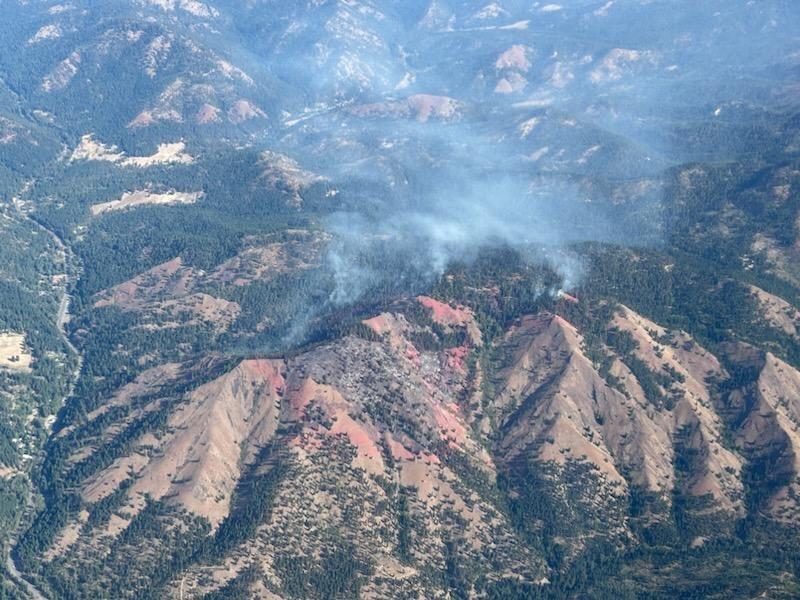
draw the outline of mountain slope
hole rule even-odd
[[[798,480],[800,237],[797,2],[550,2],[451,0],[200,0],[7,0],[0,23],[0,378],[0,541],[11,550],[1,594],[23,597],[22,574],[50,597],[223,598],[337,598],[798,597]]]
[[[436,594],[457,583],[464,589],[485,590],[507,578],[542,586],[599,541],[619,547],[642,544],[658,527],[694,546],[734,536],[729,524],[756,508],[745,500],[745,470],[768,459],[783,466],[773,476],[783,482],[798,476],[794,447],[795,398],[779,403],[789,381],[800,380],[800,372],[770,356],[762,360],[757,382],[758,403],[743,402],[739,388],[720,398],[716,383],[729,377],[717,359],[682,332],[669,332],[622,306],[608,324],[613,336],[631,335],[625,352],[604,347],[606,369],[597,364],[580,332],[563,318],[546,312],[523,317],[487,348],[470,308],[450,306],[426,297],[365,320],[361,332],[287,358],[159,366],[147,370],[87,416],[86,424],[61,430],[53,441],[64,461],[52,463],[67,486],[83,508],[69,515],[46,549],[42,573],[59,586],[92,597],[124,577],[139,581],[129,593],[207,593],[236,581],[284,598],[311,595],[315,578],[340,570],[326,585],[366,595]],[[785,484],[761,499],[761,517],[780,522],[799,508]],[[721,435],[726,423],[737,423],[735,447]],[[634,495],[647,501],[633,512],[630,504]],[[171,569],[153,562],[165,552]],[[483,392],[487,376],[495,393]]]

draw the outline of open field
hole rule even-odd
[[[24,343],[25,339],[24,334],[12,332],[2,332],[0,335],[0,368],[4,368],[16,371],[29,371],[32,360],[32,357],[25,347]]]
[[[92,215],[96,216],[109,211],[126,209],[148,204],[163,204],[167,205],[180,204],[192,204],[198,200],[203,194],[202,192],[178,192],[173,190],[163,193],[154,193],[144,190],[124,193],[120,199],[92,205],[91,210]]]

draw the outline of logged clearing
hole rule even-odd
[[[180,192],[173,190],[163,193],[155,193],[145,190],[139,190],[137,191],[124,193],[120,199],[98,204],[92,205],[91,212],[93,216],[97,216],[103,213],[116,210],[121,210],[147,204],[176,205],[179,204],[193,204],[203,196],[203,192]]]
[[[105,144],[94,139],[90,133],[82,137],[80,144],[76,147],[71,156],[72,161],[82,160],[111,162],[125,166],[130,166],[143,168],[156,165],[173,164],[191,164],[194,160],[192,156],[186,152],[184,142],[165,143],[159,144],[156,152],[148,156],[128,156],[115,146]]]
[[[0,332],[0,368],[10,369],[16,371],[29,371],[32,360],[32,356],[25,347],[25,338],[24,334],[11,332]]]
[[[193,160],[192,156],[185,152],[185,144],[182,142],[169,143],[159,144],[157,151],[153,154],[149,156],[137,156],[129,157],[121,162],[127,166],[146,167],[161,164],[191,164]]]

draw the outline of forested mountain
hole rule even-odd
[[[441,0],[3,0],[0,33],[0,527],[3,549],[2,598],[791,598],[800,596],[800,286],[800,6],[790,1],[573,0],[561,2]]]

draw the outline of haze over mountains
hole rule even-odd
[[[6,0],[0,30],[0,526],[7,553],[2,590],[8,597],[131,598],[337,598],[796,597],[800,592],[800,436],[800,119],[800,7],[791,1],[448,1]]]

